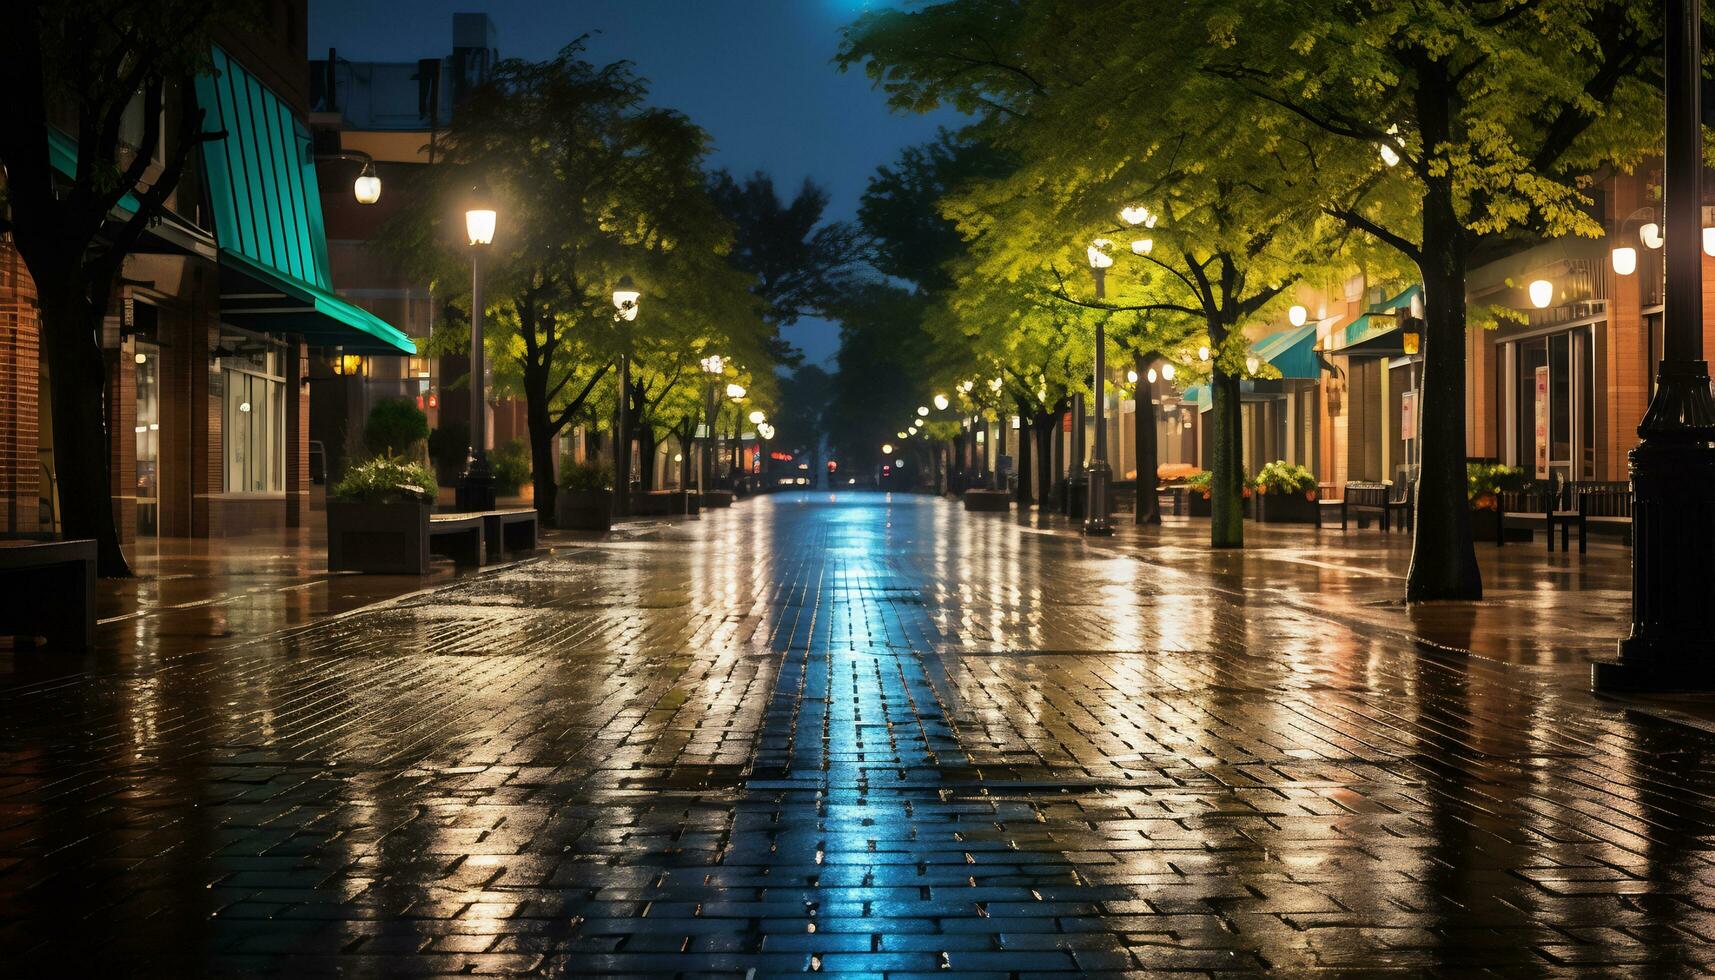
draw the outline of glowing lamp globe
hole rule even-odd
[[[354,182],[354,197],[359,204],[366,205],[372,205],[378,202],[381,192],[381,182],[379,177],[375,172],[372,164],[366,164]]]
[[[1611,251],[1611,260],[1613,271],[1620,276],[1630,276],[1636,271],[1638,255],[1636,248],[1628,246],[1620,246]]]
[[[949,400],[947,396],[943,394],[936,394],[933,398],[933,404],[937,410],[946,410],[949,404]]]
[[[1308,311],[1303,305],[1293,305],[1288,312],[1288,319],[1292,326],[1297,327],[1301,327],[1307,322],[1308,316]]]
[[[1175,367],[1171,364],[1165,364],[1162,368],[1162,376],[1168,381],[1174,380],[1176,373]]]
[[[766,421],[766,417],[765,413],[759,410],[755,410],[748,414],[748,420],[754,425],[760,425]]]
[[[1539,309],[1546,308],[1552,301],[1554,297],[1553,283],[1545,279],[1538,279],[1531,282],[1528,287],[1529,298],[1534,307]]]

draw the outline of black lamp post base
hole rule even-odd
[[[1611,662],[1596,662],[1591,665],[1592,690],[1607,693],[1682,693],[1715,691],[1715,645],[1706,641],[1675,646],[1670,650],[1659,651],[1657,656],[1646,656],[1642,648],[1646,646],[1634,637],[1620,641],[1620,660]]]
[[[1715,577],[1708,573],[1709,556],[1715,552],[1715,446],[1706,440],[1710,433],[1709,379],[1700,360],[1691,369],[1692,384],[1682,385],[1664,367],[1663,384],[1645,420],[1645,440],[1629,453],[1633,498],[1633,616],[1630,635],[1619,643],[1619,662],[1593,664],[1592,688],[1604,691],[1715,691]],[[1650,435],[1651,422],[1665,406],[1671,420]]]

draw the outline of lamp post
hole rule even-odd
[[[754,464],[751,468],[752,472],[756,477],[756,482],[752,492],[760,492],[762,488],[762,472],[763,468],[762,453],[762,429],[766,422],[766,414],[760,410],[752,410],[747,417],[748,421],[754,426],[757,433],[757,444],[755,449]]]
[[[742,428],[741,404],[747,393],[747,389],[738,383],[729,383],[726,387],[727,398],[735,405],[735,422],[731,453],[728,463],[727,486],[728,491],[736,492],[736,481],[738,473],[738,462],[741,442],[740,435]]]
[[[1111,479],[1111,468],[1106,461],[1105,400],[1106,367],[1105,362],[1105,316],[1096,322],[1093,376],[1094,424],[1095,429],[1093,452],[1087,468],[1088,493],[1083,533],[1088,536],[1104,536],[1113,534],[1114,529],[1108,514],[1108,490]],[[1113,263],[1113,258],[1105,252],[1106,240],[1099,240],[1088,248],[1087,255],[1094,279],[1096,300],[1105,300],[1105,272]]]
[[[467,234],[472,256],[472,287],[469,366],[470,408],[469,442],[466,468],[455,491],[458,511],[468,512],[493,510],[495,503],[493,478],[486,459],[487,429],[483,332],[484,308],[481,253],[493,242],[497,219],[495,207],[485,184],[480,183],[474,187],[465,213]]]
[[[615,515],[621,517],[629,516],[629,492],[631,457],[628,429],[629,375],[629,342],[621,344],[621,353],[618,360],[618,392],[614,450],[615,467],[614,480],[614,501]],[[641,295],[629,275],[622,275],[613,292],[612,297],[617,322],[632,322],[637,317]]]
[[[705,421],[706,429],[698,471],[698,486],[699,498],[704,494],[706,486],[713,484],[713,457],[716,405],[716,380],[724,373],[725,361],[717,354],[702,357],[698,363],[706,377],[705,394]]]
[[[1715,690],[1715,580],[1706,567],[1715,542],[1715,404],[1702,348],[1701,227],[1703,148],[1701,110],[1701,3],[1697,0],[1668,0],[1664,39],[1666,127],[1665,182],[1666,279],[1663,356],[1658,368],[1658,387],[1639,426],[1640,444],[1629,454],[1633,501],[1633,611],[1631,633],[1619,643],[1619,661],[1593,664],[1592,686],[1601,690]]]

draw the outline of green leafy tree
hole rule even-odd
[[[49,367],[59,499],[65,536],[96,540],[100,575],[130,575],[113,517],[102,322],[112,303],[126,260],[147,228],[167,211],[176,195],[198,193],[182,184],[186,164],[202,142],[224,134],[203,132],[203,114],[196,102],[194,78],[210,69],[211,36],[219,27],[242,24],[255,12],[249,3],[214,4],[177,0],[146,4],[113,0],[13,0],[0,6],[0,79],[7,95],[0,102],[0,149],[6,210],[0,230],[10,234],[37,288],[43,343]],[[50,129],[59,127],[77,141],[76,169],[68,179],[57,174],[51,162]],[[142,129],[127,140],[126,120],[136,110]]]
[[[807,179],[790,201],[782,201],[770,176],[760,171],[740,180],[721,170],[710,179],[710,194],[735,229],[734,265],[755,277],[754,292],[763,305],[764,315],[772,330],[766,347],[772,360],[795,366],[802,356],[781,334],[781,329],[797,322],[802,317],[824,315],[839,296],[849,289],[856,262],[854,231],[848,223],[823,220],[829,199],[826,190]]]
[[[1250,345],[1241,328],[1268,308],[1311,262],[1325,261],[1329,250],[1316,200],[1304,198],[1305,172],[1314,151],[1282,113],[1250,127],[1235,127],[1210,99],[1225,87],[1185,58],[1200,50],[1177,35],[1200,36],[1195,25],[1163,16],[1144,39],[1117,42],[1106,12],[1040,2],[1000,4],[979,0],[954,0],[918,11],[872,13],[850,30],[840,58],[848,65],[862,63],[899,107],[923,110],[947,103],[978,113],[977,133],[1013,158],[1016,166],[1002,179],[982,181],[942,203],[974,251],[974,280],[1024,283],[1052,275],[1054,296],[1098,312],[1168,313],[1165,323],[1200,320],[1211,348],[1213,495],[1212,544],[1230,548],[1243,544],[1239,391]],[[1110,297],[1091,299],[1085,250],[1094,244],[1103,262],[1134,251],[1137,260],[1109,272]],[[1145,207],[1161,227],[1119,225],[1121,209]],[[1085,351],[1092,351],[1093,326],[1086,323],[1070,339]],[[1087,371],[1073,373],[1068,386],[1088,392]],[[1088,51],[1124,49],[1110,59],[1090,58]],[[993,17],[997,6],[1009,8],[1008,17]]]
[[[404,398],[390,398],[378,402],[371,408],[364,432],[365,445],[371,454],[407,456],[429,435],[426,415],[412,400]]]
[[[1336,173],[1323,184],[1327,212],[1391,247],[1417,267],[1424,285],[1424,370],[1419,421],[1423,453],[1413,554],[1406,587],[1407,601],[1481,598],[1481,580],[1473,546],[1465,477],[1466,274],[1476,257],[1515,248],[1521,239],[1572,234],[1595,237],[1603,233],[1586,189],[1588,175],[1607,165],[1627,167],[1659,144],[1660,5],[1616,0],[1388,0],[1330,4],[1313,0],[1258,0],[1225,4],[1204,45],[1212,50],[1202,67],[1252,98],[1256,111],[1282,110],[1316,128],[1321,166]]]
[[[553,440],[568,424],[595,416],[590,407],[621,353],[637,359],[636,384],[671,391],[686,350],[717,337],[761,330],[749,277],[728,262],[732,230],[709,195],[702,163],[709,144],[705,133],[679,113],[645,105],[646,87],[626,62],[598,68],[584,60],[581,40],[547,62],[504,61],[489,83],[471,93],[444,139],[444,164],[430,169],[423,186],[424,206],[408,210],[387,232],[392,248],[453,293],[469,286],[462,213],[474,182],[485,182],[495,197],[499,218],[494,244],[482,249],[485,281],[485,343],[496,374],[495,394],[521,396],[525,403],[535,503],[547,521],[554,512]],[[616,321],[611,295],[622,275],[631,275],[647,298],[636,321]],[[441,350],[468,349],[468,325],[439,332]],[[658,399],[637,401],[634,386],[631,421],[647,423]]]

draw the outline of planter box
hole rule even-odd
[[[1270,494],[1256,493],[1251,497],[1255,519],[1264,523],[1280,523],[1313,524],[1317,523],[1319,508],[1317,500],[1309,499],[1303,493],[1285,494]]]
[[[964,491],[963,498],[964,509],[969,512],[1009,512],[1011,505],[1011,498],[1009,492],[998,490],[973,490]]]
[[[1526,527],[1506,526],[1504,540],[1501,536],[1503,525],[1501,514],[1498,510],[1471,508],[1472,537],[1474,541],[1502,544],[1509,542],[1530,542],[1533,538],[1533,531]]]
[[[698,514],[697,497],[695,491],[650,491],[645,493],[633,494],[631,500],[631,511],[634,516],[670,516],[693,515]]]
[[[1193,517],[1212,517],[1212,499],[1200,491],[1192,489],[1187,491],[1188,514]]]
[[[326,504],[330,571],[352,571],[383,574],[426,575],[429,570],[428,526],[431,509],[428,503],[371,503],[331,499]]]
[[[730,507],[734,501],[734,495],[727,491],[707,491],[701,494],[701,507],[710,509]]]
[[[556,525],[559,529],[605,531],[610,530],[612,525],[612,490],[585,490],[577,491],[561,489],[556,494]]]

